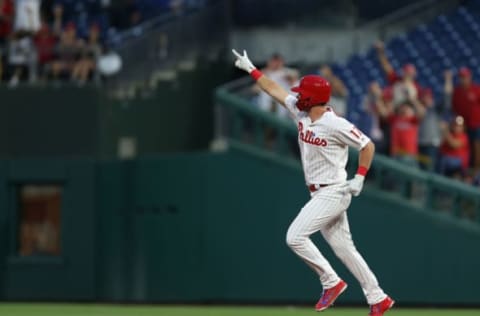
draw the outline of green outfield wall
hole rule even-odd
[[[222,153],[173,154],[128,161],[96,161],[83,159],[64,161],[39,160],[1,161],[0,169],[0,299],[7,300],[88,300],[142,302],[228,302],[313,303],[322,290],[315,276],[286,246],[285,235],[289,224],[308,198],[299,164],[259,152],[232,148]],[[477,289],[480,279],[480,252],[480,228],[475,224],[443,214],[423,210],[367,186],[362,195],[354,200],[348,212],[354,240],[387,292],[403,304],[480,304],[480,293]],[[17,185],[30,182],[64,184],[65,200],[62,206],[62,255],[58,257],[18,257],[15,251],[15,189]],[[359,286],[319,236],[314,236],[321,250],[351,286],[340,302],[356,304],[364,302]]]
[[[73,85],[23,86],[15,88],[0,87],[0,158],[61,157],[74,157],[85,156],[99,158],[117,157],[119,140],[126,137],[133,138],[136,143],[137,155],[206,149],[213,136],[213,103],[211,91],[215,86],[229,77],[229,68],[210,62],[200,62],[193,70],[176,72],[176,77],[170,80],[160,80],[155,89],[140,87],[134,90],[132,96],[121,98],[113,97],[109,90],[98,86],[78,87]]]

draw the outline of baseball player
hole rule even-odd
[[[352,195],[357,197],[362,190],[364,179],[371,164],[374,154],[374,146],[370,139],[348,121],[336,115],[327,104],[331,91],[330,83],[320,76],[308,75],[301,79],[299,85],[291,89],[297,96],[290,95],[287,91],[266,76],[253,65],[244,50],[242,55],[232,49],[236,57],[235,66],[249,73],[261,88],[286,108],[298,126],[298,139],[306,183],[312,198],[301,210],[288,229],[286,240],[289,247],[317,273],[323,288],[323,294],[314,309],[321,312],[331,306],[334,302],[346,289],[347,285],[336,273],[308,236],[319,231],[339,258],[359,281],[370,307],[370,316],[381,316],[394,305],[394,301],[383,292],[376,278],[354,245],[349,228],[346,210],[350,204]],[[347,181],[346,165],[349,145],[360,151],[358,171],[354,178]]]

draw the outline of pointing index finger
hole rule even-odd
[[[234,49],[232,49],[232,53],[238,58],[239,58],[243,57]]]

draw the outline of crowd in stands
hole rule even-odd
[[[15,86],[22,81],[35,82],[39,80],[70,81],[81,84],[93,79],[98,79],[95,71],[97,59],[108,44],[108,37],[121,31],[135,26],[153,17],[164,13],[179,12],[185,8],[196,8],[205,4],[206,0],[67,0],[0,0],[0,79],[11,86]]]
[[[447,68],[444,73],[444,85],[443,98],[436,98],[431,88],[419,84],[416,80],[417,72],[414,64],[407,63],[398,71],[394,69],[387,56],[383,43],[379,41],[375,47],[379,61],[384,72],[386,85],[382,86],[380,82],[366,82],[368,89],[363,101],[363,108],[365,115],[369,115],[372,120],[371,129],[365,131],[376,145],[378,152],[388,155],[414,168],[420,168],[455,178],[480,187],[480,86],[473,82],[471,70],[465,66],[454,71]],[[328,79],[332,86],[332,97],[329,103],[337,115],[348,117],[347,106],[348,90],[340,78],[336,76],[327,64],[318,69],[317,73]],[[284,66],[284,60],[276,53],[268,62],[264,72],[287,89],[297,84],[299,77],[299,71]],[[273,102],[271,98],[260,92],[256,98],[256,103],[261,109],[282,117],[286,116],[285,110]]]

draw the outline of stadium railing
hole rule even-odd
[[[377,190],[381,194],[387,194],[391,197],[407,201],[420,209],[455,217],[469,222],[473,221],[480,224],[480,193],[479,189],[456,180],[432,173],[423,171],[416,167],[400,162],[388,157],[376,154],[368,179],[368,187],[373,190]],[[215,140],[211,146],[227,146],[231,143],[247,148],[261,150],[275,155],[289,164],[299,165],[297,146],[297,133],[296,126],[289,121],[272,115],[259,109],[242,93],[249,81],[244,78],[224,85],[216,89],[215,94],[216,105],[215,110]],[[356,151],[351,151],[347,169],[351,175],[356,167],[358,154]]]

